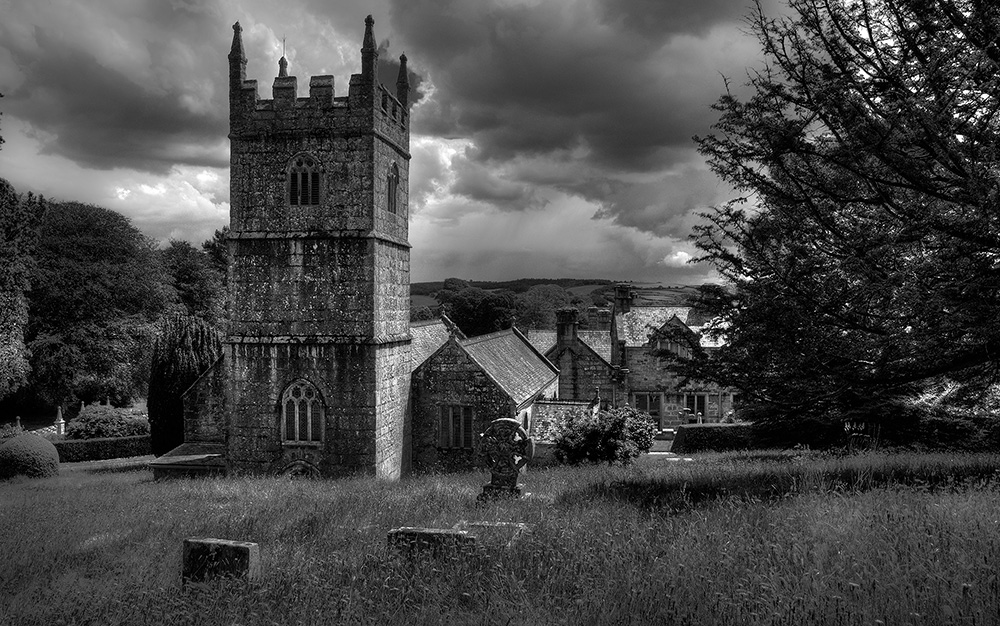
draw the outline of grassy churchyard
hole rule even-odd
[[[148,470],[100,472],[64,469],[58,478],[0,482],[0,624],[438,624],[582,624],[605,623],[696,624],[992,624],[1000,617],[1000,456],[904,455],[839,457],[791,453],[700,455],[692,462],[668,462],[664,456],[644,456],[633,468],[583,467],[531,471],[522,480],[530,498],[477,507],[475,499],[488,475],[479,473],[414,477],[391,484],[366,478],[327,481],[248,478],[154,482]],[[386,532],[401,525],[449,528],[462,521],[525,522],[531,528],[509,547],[489,546],[475,555],[409,560],[386,552]],[[260,545],[263,573],[257,582],[226,581],[180,588],[181,542],[192,535],[251,541]]]

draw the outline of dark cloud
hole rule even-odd
[[[35,26],[30,41],[12,40],[5,46],[23,73],[23,82],[8,93],[4,103],[7,112],[27,122],[35,129],[45,152],[64,156],[84,166],[100,169],[126,167],[160,173],[167,172],[176,163],[213,166],[226,166],[226,153],[218,147],[225,137],[227,125],[225,104],[219,101],[219,93],[210,82],[185,82],[183,75],[177,77],[177,55],[185,56],[186,51],[161,40],[153,40],[131,53],[148,58],[149,66],[145,84],[139,84],[133,77],[98,60],[92,51],[76,45],[43,26]],[[206,80],[225,85],[225,67],[214,76],[206,76]]]
[[[719,70],[742,68],[748,61],[742,54],[730,59],[722,49],[729,41],[696,38],[715,24],[739,18],[740,13],[721,1],[710,2],[686,21],[656,28],[644,23],[642,33],[630,10],[611,8],[629,3],[594,4],[588,0],[531,5],[429,0],[400,0],[393,5],[392,23],[414,52],[409,56],[428,72],[436,90],[434,98],[419,109],[414,119],[414,131],[446,137],[469,137],[475,142],[480,163],[500,162],[526,156],[551,155],[571,150],[580,163],[603,168],[609,173],[656,172],[689,158],[692,134],[707,131],[717,115],[709,108],[724,88]],[[659,7],[657,14],[668,15],[668,10]],[[674,3],[656,2],[669,8]]]
[[[414,114],[414,132],[443,137],[470,139],[475,149],[452,165],[456,178],[451,191],[507,209],[532,207],[524,190],[543,184],[585,198],[599,207],[596,216],[660,236],[686,238],[699,210],[722,199],[714,174],[699,166],[692,135],[708,133],[718,114],[710,107],[725,89],[723,74],[739,83],[746,66],[755,64],[756,44],[739,31],[751,4],[733,0],[635,0],[571,0],[567,2],[517,3],[472,0],[393,0],[389,14],[394,28],[408,48],[411,62],[425,72],[435,92]],[[765,11],[779,0],[765,0]]]

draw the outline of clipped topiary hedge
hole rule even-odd
[[[714,423],[710,424],[700,424],[682,425],[677,428],[671,448],[672,453],[690,453],[710,451],[718,452],[749,449],[757,447],[753,425],[744,423],[732,424]]]
[[[55,447],[58,452],[58,457],[61,462],[78,462],[122,458],[147,455],[151,453],[150,440],[149,434],[139,436],[74,440],[66,440],[55,442]]]
[[[30,433],[23,433],[7,440],[0,445],[0,479],[5,479],[17,476],[40,477],[54,476],[58,474],[59,464],[59,456],[53,444],[40,436]]]

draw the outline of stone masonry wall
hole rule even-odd
[[[439,448],[439,425],[440,405],[474,406],[474,433],[482,433],[493,420],[500,418],[514,418],[516,408],[511,400],[461,348],[452,338],[413,373],[411,393],[413,469],[417,471],[465,470],[483,467],[479,449],[480,441],[478,436],[473,436],[473,450]]]
[[[184,442],[219,443],[225,442],[227,367],[224,358],[220,358],[186,391],[182,398],[183,405],[184,435]]]
[[[232,469],[256,472],[278,472],[294,460],[306,460],[317,466],[324,475],[337,476],[361,472],[374,473],[376,468],[376,347],[362,344],[231,344],[226,346],[226,358],[231,362],[228,399],[230,410],[228,457]],[[321,446],[305,443],[283,444],[281,440],[279,400],[286,387],[299,378],[307,380],[317,388],[325,405],[324,439]]]
[[[599,389],[601,398],[610,401],[614,395],[614,386],[611,367],[591,351],[581,346],[562,347],[557,345],[546,356],[559,370],[559,380],[558,397],[562,400],[590,401],[594,398],[595,389]]]

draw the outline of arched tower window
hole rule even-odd
[[[387,174],[387,208],[390,213],[397,213],[398,209],[399,170],[397,164],[393,163],[390,167]]]
[[[295,381],[288,386],[282,395],[281,404],[281,418],[282,440],[286,442],[321,442],[323,438],[324,424],[324,405],[318,390],[309,382],[301,379]]]
[[[288,175],[288,192],[289,204],[294,206],[313,205],[318,205],[320,201],[321,173],[318,162],[309,155],[299,155],[291,160]]]

